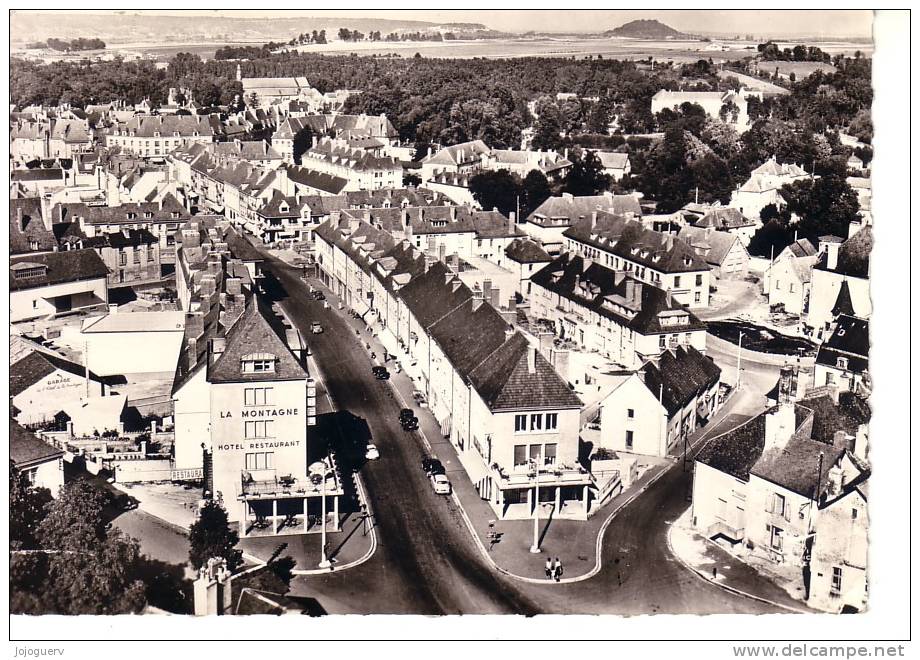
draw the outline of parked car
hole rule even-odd
[[[319,290],[315,290],[312,294],[312,297],[316,300],[320,301],[325,300],[325,296],[323,292]]]
[[[373,374],[377,380],[389,380],[390,375],[387,369],[383,367],[377,366],[372,369]]]
[[[419,422],[417,418],[413,417],[401,421],[402,428],[406,431],[416,431],[419,427]]]
[[[317,321],[313,321],[311,324],[311,332],[314,334],[322,334],[324,331],[322,325]]]
[[[406,419],[411,419],[416,417],[416,416],[413,410],[408,408],[401,409],[399,414],[399,418],[401,422]]]
[[[422,460],[422,468],[429,476],[435,474],[444,474],[445,470],[443,465],[437,458],[429,457]]]
[[[439,494],[448,495],[451,493],[451,483],[445,474],[440,473],[438,474],[432,474],[430,477],[431,482],[434,489],[435,493]]]
[[[379,452],[375,444],[368,444],[366,449],[365,458],[368,460],[375,460],[379,458]]]

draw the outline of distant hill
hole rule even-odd
[[[285,41],[303,32],[325,29],[331,39],[340,27],[363,32],[379,31],[385,34],[395,31],[426,31],[437,27],[435,23],[409,20],[354,17],[242,17],[221,15],[217,12],[196,12],[183,16],[122,13],[105,15],[88,13],[60,14],[53,15],[12,12],[10,20],[11,33],[14,42],[30,42],[58,38],[92,37],[99,38],[110,44],[139,42],[176,43],[240,42],[264,43],[270,41]]]
[[[656,20],[635,20],[614,29],[606,31],[603,35],[608,36],[642,39],[684,39],[689,38],[689,35],[678,31],[671,27]]]

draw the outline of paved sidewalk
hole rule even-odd
[[[690,524],[692,509],[688,510],[672,523],[668,536],[669,549],[678,560],[700,577],[730,591],[777,605],[786,609],[798,612],[811,612],[804,602],[804,589],[800,579],[796,580],[790,575],[781,575],[774,571],[768,571],[759,561],[756,567],[746,562],[747,549],[740,543],[733,549],[726,548],[697,534]]]
[[[375,352],[377,363],[382,364],[386,354],[394,356],[402,368],[396,373],[391,359],[387,364],[391,374],[389,382],[403,406],[413,409],[419,419],[420,430],[431,453],[441,460],[453,487],[454,492],[480,543],[493,563],[501,570],[515,577],[545,581],[544,563],[548,557],[559,558],[565,568],[563,578],[567,581],[592,574],[597,568],[598,539],[614,512],[643,490],[673,464],[671,460],[648,457],[638,457],[642,472],[639,479],[621,494],[609,501],[586,521],[551,517],[553,506],[547,503],[541,510],[539,526],[542,553],[533,554],[529,551],[533,541],[534,518],[522,520],[499,520],[487,501],[482,500],[468,476],[453,445],[444,437],[433,415],[417,405],[412,396],[420,379],[418,367],[413,365],[406,352],[398,347],[390,334],[382,330],[371,314],[369,325],[350,317],[345,309],[339,311],[351,326],[359,331],[361,344],[371,344],[367,352]],[[317,283],[326,293],[331,308],[338,309],[339,298]],[[490,545],[489,532],[501,532],[501,541]]]
[[[329,569],[320,569],[322,536],[319,531],[305,534],[253,537],[242,539],[238,547],[248,554],[266,563],[279,545],[286,543],[287,547],[282,551],[280,556],[291,556],[296,562],[295,571],[321,572],[326,573]],[[333,572],[365,559],[373,549],[373,536],[370,532],[371,520],[365,522],[360,513],[352,513],[343,518],[340,532],[327,531],[327,556],[333,564]]]
[[[134,498],[138,501],[138,509],[158,518],[175,527],[187,531],[191,524],[195,521],[198,503],[202,497],[201,487],[194,487],[186,488],[180,485],[169,483],[138,483],[134,484],[114,482],[113,486]]]

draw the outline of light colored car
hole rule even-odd
[[[314,334],[319,334],[323,333],[323,328],[322,326],[319,322],[315,321],[311,323],[311,332]]]
[[[437,494],[449,495],[451,492],[451,484],[448,478],[443,474],[432,474],[430,478],[434,489]]]
[[[367,460],[375,460],[379,458],[379,452],[375,444],[368,444],[365,456]]]

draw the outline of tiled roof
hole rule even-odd
[[[597,213],[596,222],[592,228],[592,218],[581,220],[576,224],[563,232],[564,236],[662,273],[676,273],[709,271],[710,267],[696,251],[681,238],[648,229],[640,222],[602,211]]]
[[[722,207],[712,209],[701,218],[694,223],[694,226],[700,228],[712,227],[717,230],[726,231],[746,227],[755,226],[755,222],[744,217],[739,210],[731,207]]]
[[[547,263],[552,261],[553,259],[538,243],[528,238],[516,239],[509,244],[505,251],[506,256],[510,259],[519,263]]]
[[[642,214],[638,199],[632,195],[608,195],[590,196],[556,196],[548,198],[528,217],[528,221],[541,226],[574,226],[579,220],[590,219],[593,213],[602,210],[618,215],[632,213],[639,218]],[[565,219],[564,224],[560,225],[549,221],[553,219]]]
[[[479,395],[493,411],[512,410],[581,408],[582,402],[542,355],[531,345],[521,333],[516,333],[470,374],[470,380]],[[530,370],[528,351],[533,351],[533,373]]]
[[[738,237],[730,233],[689,226],[684,226],[678,234],[679,238],[687,242],[709,264],[714,267],[720,267],[729,254],[735,243],[739,241]]]
[[[785,248],[790,251],[792,255],[796,257],[809,256],[813,256],[817,254],[817,249],[813,243],[807,238],[800,238]]]
[[[115,129],[135,137],[153,138],[158,133],[160,137],[173,137],[177,132],[180,137],[192,137],[196,134],[205,137],[211,137],[222,132],[220,120],[218,115],[163,115],[159,116],[147,115],[137,115],[130,118],[127,122],[117,124]]]
[[[349,182],[348,179],[292,165],[285,165],[288,173],[289,180],[293,182],[313,189],[318,190],[334,195],[341,194]]]
[[[315,146],[309,149],[303,156],[302,161],[305,167],[309,167],[308,163],[312,160],[319,160],[357,171],[395,170],[401,169],[401,165],[394,159],[386,157],[377,156],[370,152],[362,149],[356,149],[345,146],[339,142],[328,139],[323,139]]]
[[[654,334],[684,332],[705,329],[706,325],[675,299],[656,287],[633,280],[623,272],[616,272],[597,263],[588,261],[577,255],[564,254],[558,257],[531,277],[533,283],[574,302],[578,305],[642,334]],[[672,316],[676,313],[686,315],[686,323],[678,325],[662,325],[661,315]],[[639,289],[639,302],[635,304],[627,299],[630,286]]]
[[[11,419],[9,435],[10,460],[17,468],[21,469],[36,464],[56,459],[62,456],[64,452],[43,441]]]
[[[717,470],[744,481],[748,481],[751,469],[761,457],[765,446],[765,415],[761,414],[741,425],[709,441],[697,455],[696,460]]]
[[[832,332],[820,347],[816,359],[816,363],[835,368],[839,357],[847,358],[847,370],[858,373],[868,370],[869,342],[869,324],[867,320],[847,315],[839,315],[837,319]]]
[[[85,367],[49,353],[34,351],[10,366],[10,395],[15,396],[23,392],[41,379],[59,369],[83,378],[85,374]],[[90,379],[99,380],[95,374],[90,373]]]
[[[629,162],[629,154],[627,153],[604,151],[595,151],[594,153],[597,155],[604,169],[625,169]]]
[[[249,302],[246,310],[227,335],[225,349],[208,368],[208,381],[212,383],[229,382],[256,382],[307,379],[308,374],[304,366],[299,363],[286,344],[278,325],[279,321],[270,310],[263,310],[261,301],[254,299]],[[269,373],[243,373],[241,367],[243,356],[253,353],[272,354],[275,358],[275,370]]]
[[[37,251],[46,251],[53,250],[56,246],[56,241],[53,232],[46,227],[42,218],[41,207],[41,199],[33,198],[10,199],[10,226],[9,230],[10,254],[18,254]],[[33,248],[32,242],[38,244]]]
[[[192,216],[171,193],[167,193],[159,202],[124,203],[117,206],[96,206],[79,203],[56,204],[51,213],[54,224],[73,221],[82,217],[85,223],[107,225],[112,224],[179,223],[186,221]],[[128,217],[131,213],[135,217]]]
[[[712,360],[691,346],[685,347],[679,346],[675,349],[665,351],[657,360],[646,363],[642,368],[646,387],[656,396],[661,396],[661,401],[669,415],[673,415],[685,407],[697,396],[719,382],[721,370]]]
[[[79,250],[34,254],[12,257],[10,263],[10,290],[21,290],[77,281],[106,277],[109,271],[94,249]],[[44,274],[17,278],[14,273],[18,270],[30,270],[40,266],[45,266]]]
[[[841,275],[868,279],[869,261],[873,245],[873,238],[870,226],[865,226],[839,246],[837,264],[833,271]],[[820,257],[815,267],[827,271],[827,255],[825,251]]]
[[[455,165],[464,164],[479,161],[483,155],[489,155],[493,152],[481,139],[469,142],[463,143],[446,147],[431,155],[422,160],[422,164]]]
[[[760,458],[751,469],[750,473],[806,497],[814,498],[825,490],[830,470],[845,451],[844,447],[837,447],[796,435],[780,447],[772,447],[764,451]],[[821,467],[820,479],[817,471]]]
[[[797,410],[802,409],[813,415],[810,433],[810,437],[820,442],[832,443],[836,432],[842,431],[848,435],[855,436],[860,426],[869,422],[871,415],[871,410],[865,399],[852,392],[840,392],[836,403],[828,394],[822,394],[814,397],[808,396],[797,404]]]

